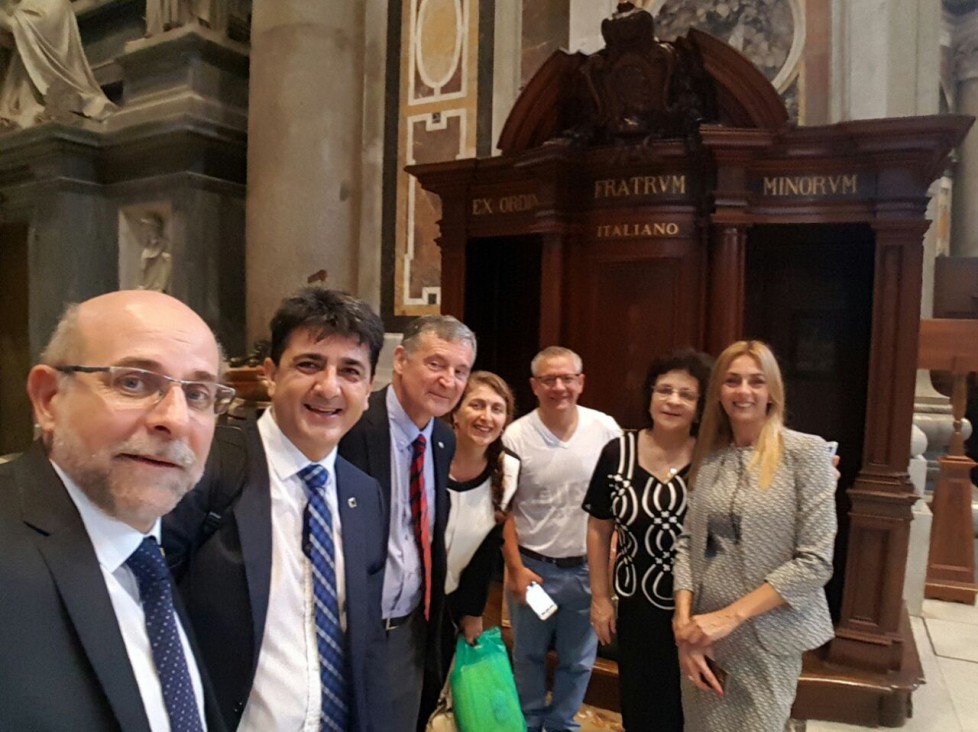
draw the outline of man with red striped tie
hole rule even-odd
[[[387,638],[386,650],[392,708],[391,732],[414,732],[417,723],[426,661],[438,665],[438,629],[443,608],[446,565],[444,534],[448,511],[446,483],[455,445],[452,429],[436,418],[449,413],[463,393],[476,355],[476,338],[470,329],[451,316],[423,316],[409,324],[394,354],[394,372],[391,386],[372,395],[366,414],[340,443],[340,455],[378,480],[386,494],[388,511],[387,555],[382,610]]]

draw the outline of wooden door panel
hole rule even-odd
[[[642,386],[650,361],[678,346],[699,344],[701,340],[700,280],[702,268],[696,242],[679,240],[586,243],[572,264],[568,285],[569,317],[566,329],[566,343],[579,352],[584,360],[587,381],[582,403],[612,414],[624,426],[637,426],[643,423],[647,405],[642,403]]]

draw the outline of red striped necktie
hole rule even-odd
[[[426,438],[420,433],[412,444],[412,457],[410,469],[410,505],[415,537],[422,560],[424,571],[424,606],[425,618],[429,619],[431,599],[431,573],[432,569],[431,556],[431,535],[429,523],[429,515],[424,476],[424,456],[426,445]]]

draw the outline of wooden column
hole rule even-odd
[[[705,350],[717,356],[724,348],[743,336],[745,269],[747,232],[753,222],[753,217],[750,212],[753,195],[749,190],[748,173],[756,158],[766,152],[772,143],[773,137],[767,130],[735,131],[724,127],[705,125],[700,129],[704,145],[714,159],[716,180],[713,198],[715,209],[710,219],[709,266],[708,318],[705,331]]]
[[[706,350],[715,355],[743,335],[744,287],[747,228],[741,224],[714,224],[711,230],[710,255],[710,290],[708,294],[710,318],[707,323]]]
[[[443,314],[452,315],[464,321],[465,315],[466,255],[467,236],[465,200],[456,198],[447,199],[442,197],[442,218],[439,223],[440,235],[436,240],[439,245],[441,254],[441,267],[442,295],[441,310]]]
[[[845,580],[840,618],[829,653],[829,661],[877,672],[899,671],[904,666],[903,588],[912,508],[915,498],[907,472],[913,407],[922,259],[921,241],[928,224],[920,218],[875,221],[876,243],[873,320],[863,468],[848,493],[852,503]]]
[[[563,238],[559,233],[544,234],[541,256],[541,282],[540,305],[539,340],[541,348],[553,345],[563,344],[562,324],[564,309],[563,283],[565,278],[564,255],[565,248]]]
[[[974,604],[978,590],[975,583],[974,542],[971,506],[971,487],[970,472],[976,463],[965,455],[961,427],[966,405],[967,388],[966,383],[967,374],[978,369],[978,323],[971,320],[934,319],[921,322],[919,367],[924,368],[951,371],[954,379],[952,398],[954,430],[947,454],[939,458],[940,474],[931,505],[933,519],[924,596],[934,599]]]
[[[561,147],[537,149],[526,154],[518,167],[530,172],[537,183],[538,206],[531,232],[542,236],[540,299],[539,343],[541,348],[553,345],[567,345],[565,327],[570,310],[567,306],[565,288],[567,277],[567,261],[569,245],[577,229],[580,211],[584,210],[580,151]]]

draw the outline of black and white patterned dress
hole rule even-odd
[[[619,655],[619,681],[623,721],[626,730],[680,731],[683,726],[680,696],[678,659],[671,626],[673,610],[673,557],[686,510],[688,465],[676,468],[665,482],[647,472],[638,462],[638,431],[627,431],[619,438],[608,443],[602,451],[582,507],[596,519],[614,519],[618,541],[618,552],[613,573],[614,590],[619,599],[617,624]]]

